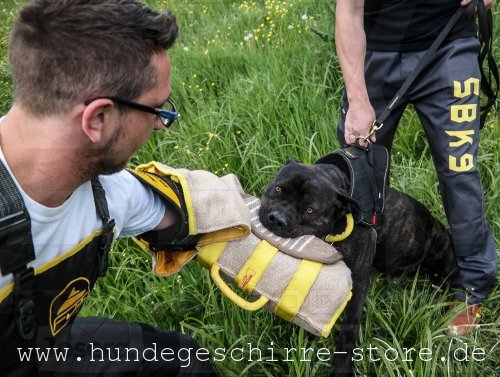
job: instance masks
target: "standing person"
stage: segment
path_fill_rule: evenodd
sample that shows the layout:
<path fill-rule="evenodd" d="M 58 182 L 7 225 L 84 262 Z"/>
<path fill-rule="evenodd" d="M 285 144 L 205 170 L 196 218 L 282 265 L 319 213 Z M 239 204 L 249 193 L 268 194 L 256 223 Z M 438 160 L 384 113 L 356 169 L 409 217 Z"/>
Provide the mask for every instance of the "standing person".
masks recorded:
<path fill-rule="evenodd" d="M 179 31 L 175 18 L 171 13 L 159 13 L 134 0 L 32 0 L 21 9 L 13 28 L 9 46 L 9 60 L 14 86 L 13 105 L 0 123 L 0 376 L 178 376 L 191 375 L 215 376 L 206 354 L 187 336 L 145 325 L 100 318 L 75 318 L 98 277 L 105 273 L 107 253 L 113 238 L 139 235 L 155 229 L 166 241 L 190 243 L 186 227 L 170 203 L 123 169 L 131 156 L 148 138 L 152 131 L 169 127 L 178 115 L 171 99 L 171 64 L 166 52 L 175 42 Z M 181 191 L 172 195 L 181 200 Z M 35 357 L 45 350 L 46 357 Z"/>
<path fill-rule="evenodd" d="M 390 150 L 399 121 L 407 104 L 412 103 L 425 130 L 439 180 L 444 207 L 451 229 L 459 270 L 452 283 L 455 291 L 455 300 L 467 303 L 463 310 L 449 324 L 449 332 L 462 335 L 468 333 L 478 321 L 478 310 L 495 284 L 497 261 L 494 241 L 483 211 L 483 193 L 477 166 L 480 124 L 479 113 L 480 70 L 478 56 L 480 44 L 476 36 L 474 19 L 470 18 L 460 22 L 434 54 L 430 62 L 394 109 L 382 127 L 371 140 L 386 147 Z M 341 145 L 354 144 L 357 138 L 368 135 L 374 120 L 388 104 L 435 39 L 448 20 L 459 7 L 468 5 L 470 0 L 445 0 L 426 2 L 403 0 L 338 0 L 336 7 L 336 46 L 346 88 L 341 118 L 337 132 Z M 487 10 L 494 5 L 495 0 L 483 0 Z"/>

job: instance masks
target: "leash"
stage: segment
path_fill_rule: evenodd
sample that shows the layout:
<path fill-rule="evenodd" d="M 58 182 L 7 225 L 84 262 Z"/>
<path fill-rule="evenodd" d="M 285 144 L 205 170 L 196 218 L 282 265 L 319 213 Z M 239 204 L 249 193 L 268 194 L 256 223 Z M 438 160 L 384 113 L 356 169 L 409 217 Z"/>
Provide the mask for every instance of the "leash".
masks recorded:
<path fill-rule="evenodd" d="M 459 7 L 455 12 L 421 59 L 415 69 L 406 80 L 380 115 L 373 123 L 369 132 L 366 136 L 358 136 L 355 143 L 360 146 L 359 139 L 369 143 L 369 138 L 377 131 L 382 128 L 390 114 L 422 71 L 429 63 L 433 55 L 441 45 L 445 39 L 458 22 L 463 19 L 472 17 L 477 6 L 480 22 L 479 31 L 479 37 L 483 47 L 478 60 L 482 63 L 486 57 L 490 72 L 490 77 L 486 77 L 481 64 L 481 75 L 483 79 L 481 82 L 481 88 L 488 98 L 488 103 L 482 108 L 484 112 L 481 116 L 481 128 L 483 127 L 485 118 L 488 112 L 494 104 L 498 92 L 499 74 L 492 53 L 492 19 L 491 10 L 487 11 L 482 0 L 473 0 L 465 7 Z M 496 91 L 493 90 L 491 84 L 491 75 L 496 83 Z"/>
<path fill-rule="evenodd" d="M 493 22 L 491 9 L 487 10 L 485 8 L 484 1 L 479 1 L 478 7 L 479 31 L 478 35 L 481 46 L 479 57 L 481 76 L 481 89 L 488 99 L 485 105 L 481 106 L 480 124 L 480 128 L 483 128 L 487 116 L 492 107 L 493 107 L 498 96 L 500 81 L 498 67 L 496 63 L 492 52 L 493 34 Z M 486 73 L 483 67 L 483 63 L 485 59 L 489 70 L 488 75 Z M 492 84 L 494 80 L 495 85 Z"/>

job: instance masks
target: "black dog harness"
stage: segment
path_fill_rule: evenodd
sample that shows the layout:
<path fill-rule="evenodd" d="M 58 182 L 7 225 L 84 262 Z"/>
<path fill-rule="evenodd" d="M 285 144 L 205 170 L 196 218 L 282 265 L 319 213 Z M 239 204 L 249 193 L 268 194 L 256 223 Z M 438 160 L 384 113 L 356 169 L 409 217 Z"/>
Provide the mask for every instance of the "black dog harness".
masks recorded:
<path fill-rule="evenodd" d="M 369 143 L 367 148 L 356 146 L 352 146 L 332 152 L 332 153 L 316 161 L 316 164 L 332 164 L 339 168 L 349 179 L 350 184 L 349 195 L 357 204 L 358 208 L 354 208 L 353 215 L 357 223 L 361 222 L 366 225 L 375 226 L 379 221 L 384 208 L 385 192 L 385 187 L 387 183 L 389 160 L 389 155 L 387 150 L 384 146 Z"/>

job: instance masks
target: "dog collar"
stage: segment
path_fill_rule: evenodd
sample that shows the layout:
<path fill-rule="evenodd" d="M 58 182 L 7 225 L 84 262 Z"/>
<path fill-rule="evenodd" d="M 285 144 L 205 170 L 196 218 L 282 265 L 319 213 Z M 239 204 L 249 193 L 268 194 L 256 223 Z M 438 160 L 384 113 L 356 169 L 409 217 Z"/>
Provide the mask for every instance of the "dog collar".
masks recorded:
<path fill-rule="evenodd" d="M 347 213 L 349 214 L 346 214 L 346 227 L 343 232 L 339 234 L 333 235 L 330 234 L 324 237 L 324 241 L 329 243 L 333 243 L 341 241 L 346 239 L 351 234 L 354 227 L 354 221 L 353 217 L 351 213 Z"/>

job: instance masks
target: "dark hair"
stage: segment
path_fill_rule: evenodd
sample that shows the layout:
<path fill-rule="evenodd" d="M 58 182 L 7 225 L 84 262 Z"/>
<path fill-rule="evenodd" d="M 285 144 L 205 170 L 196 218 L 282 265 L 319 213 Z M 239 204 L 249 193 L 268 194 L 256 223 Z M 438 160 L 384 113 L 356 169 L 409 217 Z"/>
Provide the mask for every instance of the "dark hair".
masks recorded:
<path fill-rule="evenodd" d="M 177 38 L 178 30 L 175 18 L 170 12 L 159 13 L 134 0 L 34 0 L 22 8 L 13 28 L 9 49 L 9 59 L 14 85 L 14 101 L 20 103 L 25 110 L 37 115 L 50 115 L 66 111 L 79 102 L 98 96 L 114 96 L 126 99 L 133 99 L 152 87 L 156 80 L 151 57 L 171 47 Z"/>

